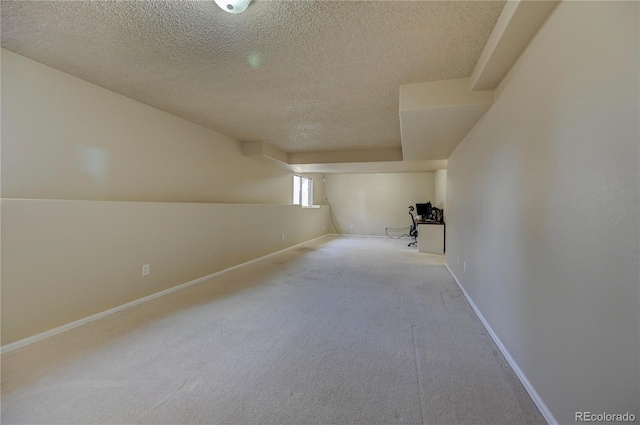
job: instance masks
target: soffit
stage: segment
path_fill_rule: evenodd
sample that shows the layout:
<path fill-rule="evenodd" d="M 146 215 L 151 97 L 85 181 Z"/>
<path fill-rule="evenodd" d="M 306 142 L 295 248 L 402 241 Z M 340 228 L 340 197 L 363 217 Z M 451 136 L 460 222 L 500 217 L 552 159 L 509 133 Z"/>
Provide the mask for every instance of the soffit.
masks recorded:
<path fill-rule="evenodd" d="M 305 173 L 321 173 L 325 174 L 340 173 L 398 173 L 421 172 L 429 172 L 447 168 L 447 160 L 420 160 L 418 161 L 393 161 L 371 162 L 337 163 L 327 163 L 303 164 L 294 166 L 294 171 Z"/>
<path fill-rule="evenodd" d="M 404 160 L 424 160 L 447 159 L 468 133 L 494 102 L 494 91 L 470 91 L 470 82 L 469 78 L 450 80 L 404 85 L 400 86 L 400 118 L 402 134 L 402 152 Z"/>

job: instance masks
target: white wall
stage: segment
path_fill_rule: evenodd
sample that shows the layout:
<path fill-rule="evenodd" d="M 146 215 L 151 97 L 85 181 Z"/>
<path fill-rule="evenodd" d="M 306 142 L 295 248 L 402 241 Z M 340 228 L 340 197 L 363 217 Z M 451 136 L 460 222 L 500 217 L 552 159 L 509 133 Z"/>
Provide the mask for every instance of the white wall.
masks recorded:
<path fill-rule="evenodd" d="M 640 224 L 639 43 L 639 2 L 562 2 L 500 86 L 496 102 L 448 160 L 447 263 L 559 423 L 573 423 L 575 411 L 640 414 Z"/>
<path fill-rule="evenodd" d="M 2 201 L 2 345 L 7 344 L 57 327 L 285 248 L 325 234 L 329 230 L 328 207 L 305 209 L 298 206 L 229 204 L 40 200 L 6 200 Z M 142 264 L 150 264 L 150 276 L 141 277 Z"/>
<path fill-rule="evenodd" d="M 2 80 L 2 198 L 193 202 L 250 203 L 292 204 L 292 173 L 243 156 L 240 143 L 235 140 L 10 52 L 2 48 L 1 76 Z"/>
<path fill-rule="evenodd" d="M 411 225 L 411 219 L 408 213 L 408 207 L 417 203 L 434 202 L 435 172 L 426 173 L 390 173 L 368 174 L 326 174 L 325 193 L 332 208 L 333 217 L 338 233 L 345 234 L 374 235 L 385 235 L 385 226 L 399 228 Z"/>
<path fill-rule="evenodd" d="M 435 200 L 433 206 L 446 211 L 446 191 L 447 173 L 447 169 L 440 169 L 435 172 L 435 191 L 434 198 Z"/>
<path fill-rule="evenodd" d="M 11 343 L 319 236 L 329 232 L 328 208 L 304 209 L 292 204 L 292 174 L 243 156 L 239 142 L 2 49 L 2 170 L 1 237 L 2 345 Z M 141 265 L 151 264 L 151 276 L 141 278 Z M 316 189 L 322 195 L 321 179 Z"/>

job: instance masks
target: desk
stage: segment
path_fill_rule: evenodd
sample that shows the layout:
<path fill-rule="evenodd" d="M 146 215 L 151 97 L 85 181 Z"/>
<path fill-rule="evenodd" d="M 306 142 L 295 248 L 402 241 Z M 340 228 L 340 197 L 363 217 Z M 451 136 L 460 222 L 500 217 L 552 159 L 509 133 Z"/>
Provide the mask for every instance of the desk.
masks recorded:
<path fill-rule="evenodd" d="M 433 223 L 417 222 L 418 238 L 418 252 L 438 254 L 444 254 L 445 250 L 445 233 L 446 225 L 443 223 Z"/>

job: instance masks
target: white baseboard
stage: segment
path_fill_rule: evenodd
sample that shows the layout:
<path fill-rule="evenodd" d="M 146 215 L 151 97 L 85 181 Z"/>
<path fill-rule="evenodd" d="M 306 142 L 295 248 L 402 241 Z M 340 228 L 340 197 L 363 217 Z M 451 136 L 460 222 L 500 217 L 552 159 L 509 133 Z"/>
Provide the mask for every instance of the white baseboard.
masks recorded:
<path fill-rule="evenodd" d="M 234 270 L 251 264 L 308 243 L 325 237 L 330 235 L 326 234 L 321 236 L 254 259 L 211 274 L 191 281 L 147 296 L 116 307 L 75 321 L 50 330 L 0 347 L 0 355 L 22 347 L 91 322 L 123 310 L 163 296 L 180 290 Z"/>
<path fill-rule="evenodd" d="M 557 425 L 558 423 L 551 412 L 519 366 L 482 314 L 459 281 L 449 266 L 445 262 L 445 266 L 455 281 L 470 305 L 497 346 L 529 394 L 549 425 Z"/>
<path fill-rule="evenodd" d="M 338 234 L 334 233 L 332 235 L 344 237 L 352 237 L 357 238 L 355 237 L 362 238 L 389 238 L 389 237 L 383 235 L 363 234 Z M 396 238 L 390 238 L 392 239 L 398 239 Z"/>

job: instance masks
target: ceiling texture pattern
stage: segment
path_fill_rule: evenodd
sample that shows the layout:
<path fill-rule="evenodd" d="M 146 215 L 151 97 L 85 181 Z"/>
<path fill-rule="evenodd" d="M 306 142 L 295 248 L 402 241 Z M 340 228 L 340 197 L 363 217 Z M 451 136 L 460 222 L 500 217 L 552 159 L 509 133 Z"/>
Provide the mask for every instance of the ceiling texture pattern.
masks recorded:
<path fill-rule="evenodd" d="M 227 14 L 211 1 L 41 1 L 2 1 L 2 47 L 93 83 L 245 142 L 266 142 L 288 153 L 400 148 L 399 85 L 470 77 L 505 3 L 501 1 L 254 1 L 243 14 Z"/>

